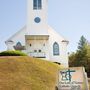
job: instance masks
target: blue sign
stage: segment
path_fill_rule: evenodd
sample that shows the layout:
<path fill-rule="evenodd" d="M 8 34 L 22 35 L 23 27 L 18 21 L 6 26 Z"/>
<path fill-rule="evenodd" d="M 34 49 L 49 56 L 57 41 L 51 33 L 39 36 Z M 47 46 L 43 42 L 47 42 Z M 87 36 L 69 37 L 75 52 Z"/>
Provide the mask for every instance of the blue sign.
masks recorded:
<path fill-rule="evenodd" d="M 60 72 L 62 76 L 62 81 L 67 81 L 71 82 L 72 75 L 70 74 L 76 71 L 74 70 L 73 70 L 67 69 L 69 70 L 61 71 Z"/>

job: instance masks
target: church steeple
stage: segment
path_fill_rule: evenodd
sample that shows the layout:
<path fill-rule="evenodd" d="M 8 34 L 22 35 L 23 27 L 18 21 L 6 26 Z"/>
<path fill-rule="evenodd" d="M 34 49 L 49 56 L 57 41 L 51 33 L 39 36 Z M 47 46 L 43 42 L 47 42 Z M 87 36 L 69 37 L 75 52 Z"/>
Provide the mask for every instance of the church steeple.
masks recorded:
<path fill-rule="evenodd" d="M 47 35 L 48 34 L 47 29 L 48 29 L 47 20 L 47 0 L 28 0 L 27 15 L 28 16 L 27 19 L 27 28 L 28 34 L 33 35 Z"/>

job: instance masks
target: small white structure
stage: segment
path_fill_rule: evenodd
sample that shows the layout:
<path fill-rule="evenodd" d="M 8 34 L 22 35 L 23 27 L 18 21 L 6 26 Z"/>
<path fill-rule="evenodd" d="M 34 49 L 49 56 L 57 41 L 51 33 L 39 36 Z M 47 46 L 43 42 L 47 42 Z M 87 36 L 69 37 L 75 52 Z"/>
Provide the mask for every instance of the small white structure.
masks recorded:
<path fill-rule="evenodd" d="M 68 67 L 68 63 L 67 48 L 68 41 L 57 33 L 57 32 L 50 27 L 47 22 L 47 4 L 48 0 L 28 0 L 27 11 L 27 23 L 25 27 L 24 27 L 19 31 L 11 37 L 5 42 L 7 46 L 7 49 L 10 50 L 21 50 L 23 52 L 27 53 L 29 56 L 39 58 L 45 58 L 45 59 L 50 61 L 59 63 L 67 67 Z"/>

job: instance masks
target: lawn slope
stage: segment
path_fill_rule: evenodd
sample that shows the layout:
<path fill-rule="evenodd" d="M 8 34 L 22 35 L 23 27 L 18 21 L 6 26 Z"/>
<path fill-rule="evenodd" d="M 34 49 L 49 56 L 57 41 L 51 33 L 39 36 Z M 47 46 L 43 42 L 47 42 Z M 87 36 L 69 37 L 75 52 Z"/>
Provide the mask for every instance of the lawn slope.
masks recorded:
<path fill-rule="evenodd" d="M 56 81 L 58 69 L 61 67 L 57 65 L 47 61 L 37 59 L 25 56 L 21 57 L 23 56 L 17 57 L 12 56 L 8 57 L 0 57 L 0 90 L 55 90 L 55 86 L 57 79 Z"/>

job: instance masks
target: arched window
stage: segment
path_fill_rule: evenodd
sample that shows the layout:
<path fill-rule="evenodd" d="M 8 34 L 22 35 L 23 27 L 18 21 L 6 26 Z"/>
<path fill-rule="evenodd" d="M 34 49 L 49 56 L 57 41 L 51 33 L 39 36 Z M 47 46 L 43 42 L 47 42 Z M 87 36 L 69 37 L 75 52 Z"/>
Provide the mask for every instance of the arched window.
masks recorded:
<path fill-rule="evenodd" d="M 21 43 L 22 42 L 17 42 L 16 46 L 22 46 Z"/>
<path fill-rule="evenodd" d="M 42 0 L 33 0 L 33 9 L 35 10 L 42 9 Z"/>
<path fill-rule="evenodd" d="M 53 45 L 53 55 L 59 55 L 59 45 L 56 41 Z"/>

